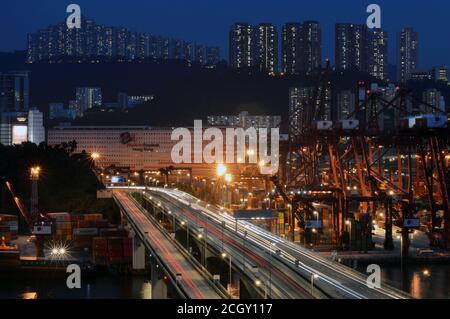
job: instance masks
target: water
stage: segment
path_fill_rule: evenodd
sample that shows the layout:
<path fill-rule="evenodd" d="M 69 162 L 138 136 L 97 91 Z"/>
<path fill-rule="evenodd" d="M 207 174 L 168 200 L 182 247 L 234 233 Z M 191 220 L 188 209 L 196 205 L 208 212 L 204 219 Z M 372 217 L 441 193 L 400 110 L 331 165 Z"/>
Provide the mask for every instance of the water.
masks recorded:
<path fill-rule="evenodd" d="M 404 266 L 403 277 L 400 266 L 393 266 L 382 268 L 382 278 L 388 283 L 393 286 L 409 293 L 415 298 L 420 299 L 450 299 L 450 263 L 445 264 L 435 264 L 427 266 L 413 265 Z"/>
<path fill-rule="evenodd" d="M 392 265 L 382 266 L 382 283 L 383 283 L 404 291 L 410 294 L 417 299 L 450 299 L 450 263 L 445 264 L 417 265 L 405 265 L 402 274 L 400 265 Z M 367 269 L 362 266 L 357 269 L 363 273 Z"/>
<path fill-rule="evenodd" d="M 21 298 L 21 295 L 28 292 L 37 293 L 38 299 L 99 299 L 103 298 L 110 299 L 151 299 L 151 285 L 149 279 L 143 276 L 126 276 L 106 273 L 98 273 L 89 278 L 82 278 L 82 289 L 68 289 L 66 283 L 67 276 L 65 273 L 50 271 L 28 272 L 17 272 L 8 273 L 0 273 L 0 299 L 12 299 Z"/>
<path fill-rule="evenodd" d="M 127 276 L 105 273 L 98 273 L 91 278 L 82 280 L 82 288 L 70 290 L 66 285 L 66 273 L 47 271 L 31 272 L 7 272 L 0 273 L 0 299 L 20 298 L 23 293 L 36 292 L 41 299 L 98 299 L 102 298 L 111 299 L 151 299 L 151 285 L 148 277 L 142 276 Z M 407 265 L 403 274 L 403 284 L 400 266 L 382 266 L 382 282 L 410 293 L 414 298 L 423 299 L 450 299 L 450 264 L 434 264 L 429 266 Z M 364 272 L 364 266 L 359 269 Z"/>

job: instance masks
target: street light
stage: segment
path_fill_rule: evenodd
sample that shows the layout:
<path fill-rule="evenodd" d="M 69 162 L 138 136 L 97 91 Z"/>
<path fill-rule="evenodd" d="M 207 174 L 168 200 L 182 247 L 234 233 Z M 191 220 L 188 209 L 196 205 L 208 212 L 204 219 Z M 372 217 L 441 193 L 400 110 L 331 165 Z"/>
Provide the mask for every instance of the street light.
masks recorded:
<path fill-rule="evenodd" d="M 30 170 L 31 174 L 31 178 L 34 179 L 38 179 L 40 174 L 41 168 L 38 166 L 34 167 L 33 166 Z"/>
<path fill-rule="evenodd" d="M 100 158 L 100 154 L 97 152 L 95 152 L 91 154 L 91 158 L 94 160 L 96 160 Z"/>
<path fill-rule="evenodd" d="M 94 169 L 96 165 L 96 161 L 100 158 L 100 154 L 97 152 L 95 152 L 91 154 L 91 158 L 93 161 L 94 167 Z"/>
<path fill-rule="evenodd" d="M 216 172 L 217 172 L 217 176 L 220 177 L 224 176 L 225 175 L 227 171 L 227 167 L 223 164 L 218 164 Z"/>
<path fill-rule="evenodd" d="M 258 279 L 255 280 L 255 284 L 258 288 L 259 287 L 263 284 L 264 284 L 264 295 L 264 299 L 267 299 L 267 286 L 266 282 L 263 283 L 262 281 Z"/>
<path fill-rule="evenodd" d="M 231 183 L 232 181 L 232 175 L 230 174 L 225 174 L 224 179 L 227 183 Z"/>
<path fill-rule="evenodd" d="M 317 221 L 319 217 L 319 212 L 318 211 L 314 211 L 313 215 L 314 213 L 314 216 L 316 216 Z"/>
<path fill-rule="evenodd" d="M 33 221 L 37 221 L 38 217 L 38 203 L 39 199 L 38 194 L 38 182 L 40 175 L 41 169 L 38 165 L 33 167 L 32 166 L 30 170 L 31 190 L 30 212 L 30 213 L 33 219 Z"/>
<path fill-rule="evenodd" d="M 199 229 L 201 233 L 198 234 L 198 239 L 200 240 L 204 238 L 203 250 L 202 262 L 203 260 L 203 264 L 206 268 L 206 260 L 207 246 L 208 232 L 207 228 L 200 227 L 202 228 Z"/>

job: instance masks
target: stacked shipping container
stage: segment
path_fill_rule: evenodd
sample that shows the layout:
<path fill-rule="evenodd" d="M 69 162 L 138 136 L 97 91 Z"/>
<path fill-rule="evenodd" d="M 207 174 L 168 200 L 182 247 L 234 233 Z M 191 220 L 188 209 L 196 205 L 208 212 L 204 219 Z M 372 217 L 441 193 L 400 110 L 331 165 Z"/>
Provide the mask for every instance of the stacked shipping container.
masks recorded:
<path fill-rule="evenodd" d="M 48 214 L 48 217 L 53 220 L 54 228 L 54 240 L 63 241 L 68 241 L 72 240 L 72 230 L 71 215 L 68 213 L 50 213 L 52 214 Z"/>
<path fill-rule="evenodd" d="M 0 246 L 3 242 L 7 245 L 8 245 L 12 242 L 10 241 L 17 239 L 18 233 L 18 217 L 13 215 L 8 215 L 0 214 Z"/>
<path fill-rule="evenodd" d="M 131 264 L 132 260 L 132 239 L 124 237 L 98 237 L 93 239 L 93 260 L 96 265 L 118 265 Z"/>

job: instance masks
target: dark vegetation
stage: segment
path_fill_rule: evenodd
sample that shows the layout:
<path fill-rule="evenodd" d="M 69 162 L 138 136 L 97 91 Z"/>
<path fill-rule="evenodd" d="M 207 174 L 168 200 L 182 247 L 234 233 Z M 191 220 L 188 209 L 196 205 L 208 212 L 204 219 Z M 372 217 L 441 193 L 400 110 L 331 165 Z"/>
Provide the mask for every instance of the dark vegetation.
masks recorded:
<path fill-rule="evenodd" d="M 18 146 L 4 146 L 0 144 L 0 176 L 12 183 L 15 192 L 24 202 L 28 209 L 31 189 L 30 170 L 32 166 L 39 166 L 43 169 L 38 183 L 39 189 L 39 210 L 43 212 L 68 212 L 76 214 L 81 213 L 103 213 L 106 218 L 113 222 L 117 220 L 118 212 L 112 199 L 96 200 L 96 190 L 101 187 L 92 169 L 92 164 L 87 153 L 73 154 L 71 145 L 64 145 L 56 147 L 49 147 L 43 143 L 38 146 L 28 143 Z M 0 196 L 0 212 L 18 214 L 19 212 L 10 194 L 2 180 Z"/>
<path fill-rule="evenodd" d="M 148 61 L 144 63 L 105 61 L 98 63 L 42 63 L 24 64 L 26 53 L 21 51 L 13 53 L 0 53 L 0 71 L 15 70 L 30 70 L 30 90 L 31 106 L 37 106 L 47 114 L 49 103 L 62 102 L 67 103 L 75 98 L 75 87 L 90 86 L 103 88 L 103 102 L 115 102 L 119 92 L 126 92 L 130 95 L 145 94 L 154 94 L 155 100 L 125 112 L 109 112 L 94 110 L 74 124 L 82 125 L 118 125 L 191 126 L 194 119 L 206 119 L 207 115 L 235 114 L 244 110 L 256 115 L 260 114 L 281 115 L 283 119 L 283 127 L 287 128 L 287 122 L 289 99 L 289 88 L 297 85 L 315 86 L 319 83 L 316 77 L 306 76 L 270 76 L 255 70 L 237 71 L 228 69 L 223 61 L 214 69 L 203 68 L 195 64 L 190 66 L 185 61 Z M 356 90 L 358 81 L 364 80 L 368 83 L 377 82 L 367 74 L 355 71 L 332 72 L 331 77 L 335 90 Z M 447 101 L 450 101 L 450 87 L 432 81 L 410 82 L 409 86 L 420 99 L 423 89 L 435 87 L 441 91 Z M 59 124 L 58 120 L 50 124 Z"/>
<path fill-rule="evenodd" d="M 103 61 L 99 63 L 45 63 L 25 64 L 25 53 L 18 52 L 9 54 L 0 54 L 0 71 L 13 70 L 30 70 L 30 93 L 31 105 L 37 106 L 46 113 L 49 103 L 62 102 L 67 103 L 75 98 L 75 87 L 90 86 L 102 88 L 104 102 L 115 102 L 119 92 L 126 92 L 130 95 L 141 94 L 154 94 L 155 100 L 127 112 L 93 112 L 75 123 L 93 125 L 152 125 L 156 126 L 193 125 L 193 119 L 205 119 L 207 115 L 233 114 L 245 110 L 256 115 L 261 114 L 282 115 L 283 119 L 287 120 L 289 100 L 289 88 L 299 85 L 317 86 L 317 78 L 305 76 L 293 76 L 273 77 L 255 70 L 237 71 L 228 69 L 225 63 L 221 63 L 214 69 L 203 68 L 197 65 L 188 66 L 184 61 L 169 61 L 137 63 Z M 355 72 L 348 72 L 343 74 L 334 73 L 332 77 L 338 88 L 355 89 L 359 79 L 372 80 L 368 75 Z"/>

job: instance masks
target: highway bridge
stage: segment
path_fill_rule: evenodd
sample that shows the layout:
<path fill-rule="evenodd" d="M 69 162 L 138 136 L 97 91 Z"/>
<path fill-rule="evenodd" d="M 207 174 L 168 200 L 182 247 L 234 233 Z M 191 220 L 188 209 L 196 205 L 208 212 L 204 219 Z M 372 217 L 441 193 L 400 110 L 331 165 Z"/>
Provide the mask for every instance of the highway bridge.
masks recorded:
<path fill-rule="evenodd" d="M 227 295 L 202 271 L 201 267 L 197 265 L 179 249 L 176 244 L 139 205 L 132 197 L 130 191 L 126 190 L 115 190 L 113 196 L 118 205 L 135 232 L 134 243 L 134 251 L 133 262 L 135 269 L 141 258 L 141 264 L 145 262 L 145 251 L 144 247 L 150 252 L 152 257 L 156 259 L 152 266 L 152 293 L 154 299 L 163 298 L 167 297 L 167 287 L 164 281 L 171 281 L 173 286 L 180 296 L 189 299 L 218 299 L 227 298 Z"/>
<path fill-rule="evenodd" d="M 135 208 L 131 211 L 142 211 L 136 215 L 129 215 L 130 219 L 134 220 L 152 212 L 161 219 L 170 221 L 175 240 L 187 234 L 186 240 L 181 241 L 187 253 L 193 254 L 193 246 L 198 247 L 195 251 L 199 252 L 198 260 L 205 270 L 209 268 L 207 260 L 213 258 L 222 259 L 230 264 L 228 284 L 229 292 L 244 282 L 248 290 L 253 290 L 256 294 L 251 297 L 261 296 L 265 298 L 284 299 L 311 299 L 315 298 L 352 299 L 402 299 L 411 298 L 407 294 L 388 286 L 382 285 L 381 289 L 372 289 L 367 286 L 365 276 L 343 265 L 326 259 L 309 250 L 280 238 L 248 222 L 237 220 L 225 210 L 201 201 L 193 196 L 177 190 L 164 188 L 135 188 L 134 192 L 138 192 L 146 202 L 147 209 Z M 115 197 L 120 206 L 133 201 L 127 192 L 115 190 Z M 187 279 L 190 275 L 184 273 L 183 278 Z"/>

